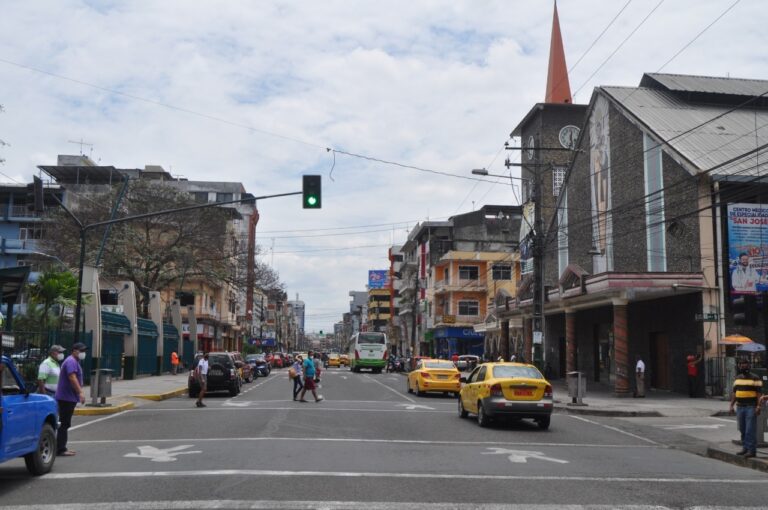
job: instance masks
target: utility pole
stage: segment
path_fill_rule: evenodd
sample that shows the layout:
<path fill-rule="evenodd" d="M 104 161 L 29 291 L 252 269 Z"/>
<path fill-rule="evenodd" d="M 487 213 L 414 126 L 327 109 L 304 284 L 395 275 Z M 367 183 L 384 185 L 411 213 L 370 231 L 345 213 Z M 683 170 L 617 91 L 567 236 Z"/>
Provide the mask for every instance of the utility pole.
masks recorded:
<path fill-rule="evenodd" d="M 414 298 L 412 309 L 411 347 L 412 368 L 413 368 L 413 364 L 416 354 L 416 335 L 417 315 L 419 303 L 420 285 L 419 286 L 420 256 L 418 252 L 418 243 L 417 245 L 417 262 L 415 276 L 416 276 Z"/>
<path fill-rule="evenodd" d="M 533 312 L 532 327 L 533 343 L 530 355 L 531 359 L 526 361 L 534 363 L 535 344 L 543 345 L 544 323 L 544 313 L 543 259 L 545 251 L 544 246 L 545 237 L 543 233 L 542 203 L 542 168 L 539 163 L 539 151 L 535 149 L 532 172 L 534 177 L 532 181 L 533 188 L 532 197 L 534 204 L 534 219 L 532 244 L 533 266 Z"/>

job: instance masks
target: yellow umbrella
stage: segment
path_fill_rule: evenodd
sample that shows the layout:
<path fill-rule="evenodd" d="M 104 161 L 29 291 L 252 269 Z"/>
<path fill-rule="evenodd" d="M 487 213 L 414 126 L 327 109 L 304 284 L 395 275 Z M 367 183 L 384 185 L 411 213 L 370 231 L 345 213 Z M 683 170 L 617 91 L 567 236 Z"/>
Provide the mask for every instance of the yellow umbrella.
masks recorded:
<path fill-rule="evenodd" d="M 722 344 L 741 344 L 752 343 L 753 341 L 749 338 L 745 336 L 737 334 L 732 334 L 722 338 L 720 342 Z"/>

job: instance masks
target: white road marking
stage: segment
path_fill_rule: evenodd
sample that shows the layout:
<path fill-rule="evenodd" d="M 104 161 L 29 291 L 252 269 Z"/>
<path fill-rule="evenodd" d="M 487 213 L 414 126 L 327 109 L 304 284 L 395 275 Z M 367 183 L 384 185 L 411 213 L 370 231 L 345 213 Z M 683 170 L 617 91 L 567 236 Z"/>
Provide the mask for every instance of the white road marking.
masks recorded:
<path fill-rule="evenodd" d="M 89 421 L 69 428 L 69 431 L 78 430 L 76 429 L 82 428 L 89 425 L 119 416 L 124 415 L 131 412 L 131 410 L 124 411 Z"/>
<path fill-rule="evenodd" d="M 370 380 L 375 382 L 390 391 L 403 398 L 404 398 L 410 402 L 415 403 L 416 403 L 416 401 L 406 395 L 401 393 L 394 389 L 371 377 L 367 374 L 364 374 L 364 377 L 368 378 Z"/>
<path fill-rule="evenodd" d="M 78 444 L 136 443 L 215 442 L 274 441 L 301 442 L 313 442 L 381 443 L 437 445 L 466 446 L 498 445 L 513 446 L 546 447 L 569 447 L 647 449 L 651 448 L 666 449 L 665 445 L 654 446 L 646 445 L 606 444 L 572 443 L 549 443 L 493 441 L 417 440 L 338 438 L 316 437 L 307 438 L 295 437 L 219 437 L 215 438 L 183 438 L 161 439 L 131 439 L 71 441 L 67 443 Z"/>
<path fill-rule="evenodd" d="M 418 410 L 408 411 L 404 409 L 358 409 L 328 407 L 323 403 L 316 403 L 310 400 L 309 405 L 297 402 L 295 406 L 277 407 L 258 407 L 254 406 L 244 407 L 235 406 L 209 407 L 202 409 L 193 407 L 179 408 L 137 409 L 132 412 L 185 412 L 202 413 L 211 412 L 220 413 L 226 411 L 241 411 L 245 412 L 250 411 L 278 410 L 301 411 L 322 411 L 345 412 L 382 412 L 405 413 L 430 413 L 455 414 L 455 411 L 449 410 Z M 323 402 L 328 402 L 325 398 Z"/>
<path fill-rule="evenodd" d="M 232 402 L 228 400 L 222 403 L 223 406 L 240 407 L 249 407 L 253 403 L 255 403 L 251 401 L 237 402 Z"/>
<path fill-rule="evenodd" d="M 395 405 L 400 406 L 401 406 L 406 410 L 424 409 L 429 410 L 434 410 L 434 408 L 425 405 L 413 404 L 408 404 L 400 403 Z"/>
<path fill-rule="evenodd" d="M 717 420 L 721 421 L 726 422 L 733 425 L 737 423 L 736 422 L 735 419 L 731 419 L 719 417 L 711 416 L 710 419 Z"/>
<path fill-rule="evenodd" d="M 225 508 L 237 510 L 319 510 L 357 510 L 363 508 L 367 510 L 536 510 L 561 510 L 565 507 L 561 504 L 517 504 L 505 503 L 501 504 L 463 503 L 377 502 L 365 501 L 315 501 L 235 500 L 216 500 L 173 501 L 169 500 L 155 501 L 122 501 L 119 505 L 122 510 L 189 510 L 194 509 L 211 510 Z M 7 510 L 113 510 L 116 505 L 111 503 L 84 503 L 40 505 L 18 505 L 2 507 Z M 567 509 L 575 510 L 673 510 L 669 507 L 656 505 L 590 505 L 568 504 Z M 721 507 L 696 506 L 695 510 L 714 510 Z M 739 507 L 740 510 L 764 510 L 764 507 Z"/>
<path fill-rule="evenodd" d="M 176 457 L 177 455 L 194 454 L 202 453 L 202 451 L 180 451 L 195 446 L 193 445 L 181 445 L 166 449 L 161 449 L 151 446 L 138 446 L 139 453 L 128 453 L 123 457 L 148 459 L 154 462 L 174 462 L 178 460 Z"/>
<path fill-rule="evenodd" d="M 667 424 L 665 425 L 653 425 L 654 427 L 663 429 L 668 430 L 676 430 L 699 429 L 718 429 L 725 426 L 724 424 L 712 424 L 708 425 L 702 424 L 699 425 L 695 424 Z"/>
<path fill-rule="evenodd" d="M 547 481 L 623 483 L 672 483 L 747 485 L 768 485 L 768 478 L 703 478 L 685 477 L 675 478 L 669 477 L 663 478 L 645 477 L 563 476 L 541 475 L 542 476 L 471 474 L 432 473 L 359 472 L 254 470 L 239 469 L 230 469 L 226 470 L 202 470 L 156 471 L 90 472 L 50 473 L 37 479 L 43 481 L 103 478 L 147 478 L 170 477 L 250 477 L 258 479 L 269 476 L 276 477 L 382 478 L 407 479 L 487 480 L 506 481 Z"/>
<path fill-rule="evenodd" d="M 508 460 L 513 463 L 527 463 L 528 458 L 547 461 L 557 463 L 566 464 L 570 461 L 548 457 L 545 456 L 543 452 L 520 450 L 513 450 L 494 447 L 487 449 L 491 451 L 481 452 L 485 455 L 495 455 L 499 454 L 504 455 L 508 455 Z"/>
<path fill-rule="evenodd" d="M 650 439 L 628 432 L 612 426 L 607 425 L 591 420 L 579 416 L 571 415 L 565 415 L 565 416 L 592 424 L 600 426 L 619 433 L 653 444 L 658 446 L 658 443 Z"/>

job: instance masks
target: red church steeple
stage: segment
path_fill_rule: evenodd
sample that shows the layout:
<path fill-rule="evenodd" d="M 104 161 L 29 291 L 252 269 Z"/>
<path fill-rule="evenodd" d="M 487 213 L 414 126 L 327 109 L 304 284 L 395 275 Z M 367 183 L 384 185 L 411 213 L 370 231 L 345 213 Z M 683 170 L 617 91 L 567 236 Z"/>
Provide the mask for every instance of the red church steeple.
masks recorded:
<path fill-rule="evenodd" d="M 572 98 L 570 88 L 562 38 L 560 30 L 559 21 L 556 2 L 554 8 L 554 13 L 551 37 L 548 74 L 546 90 L 545 103 L 572 103 Z"/>

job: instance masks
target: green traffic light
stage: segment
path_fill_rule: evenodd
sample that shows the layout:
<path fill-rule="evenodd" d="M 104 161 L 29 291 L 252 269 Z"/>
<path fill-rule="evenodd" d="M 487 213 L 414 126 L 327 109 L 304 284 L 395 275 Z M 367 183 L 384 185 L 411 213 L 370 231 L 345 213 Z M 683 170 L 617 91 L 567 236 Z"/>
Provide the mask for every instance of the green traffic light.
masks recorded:
<path fill-rule="evenodd" d="M 310 206 L 315 206 L 317 203 L 317 197 L 315 196 L 311 196 L 307 197 L 307 204 Z"/>

